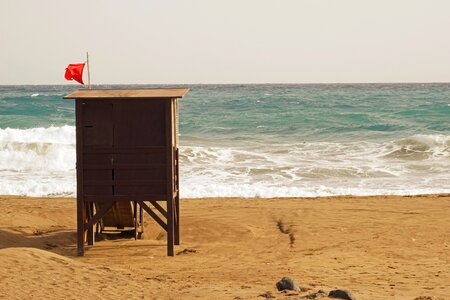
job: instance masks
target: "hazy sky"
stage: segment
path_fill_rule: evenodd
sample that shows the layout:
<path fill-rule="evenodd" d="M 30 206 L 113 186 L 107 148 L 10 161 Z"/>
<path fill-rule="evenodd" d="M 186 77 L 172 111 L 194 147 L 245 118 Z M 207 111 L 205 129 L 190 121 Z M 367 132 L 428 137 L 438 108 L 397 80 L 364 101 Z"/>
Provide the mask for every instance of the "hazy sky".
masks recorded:
<path fill-rule="evenodd" d="M 85 51 L 90 53 L 92 83 L 286 83 L 353 82 L 450 82 L 450 0 L 271 0 L 145 0 L 135 1 L 113 0 L 98 1 L 0 0 L 0 84 L 66 84 L 63 75 L 67 64 L 85 61 Z"/>

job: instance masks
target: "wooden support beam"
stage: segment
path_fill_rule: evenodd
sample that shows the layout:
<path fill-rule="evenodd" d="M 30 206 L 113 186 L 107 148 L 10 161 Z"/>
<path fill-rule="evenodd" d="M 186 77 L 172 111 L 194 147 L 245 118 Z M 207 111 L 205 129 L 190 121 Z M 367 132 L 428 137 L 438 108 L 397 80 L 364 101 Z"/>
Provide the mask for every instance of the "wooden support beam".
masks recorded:
<path fill-rule="evenodd" d="M 141 227 L 141 233 L 144 233 L 144 223 L 143 208 L 140 204 L 139 206 L 139 215 Z"/>
<path fill-rule="evenodd" d="M 163 220 L 154 212 L 146 205 L 144 201 L 138 201 L 138 202 L 143 209 L 166 231 L 167 231 L 167 224 L 165 224 Z"/>
<path fill-rule="evenodd" d="M 173 168 L 174 148 L 174 142 L 173 137 L 174 133 L 173 122 L 173 116 L 172 112 L 173 108 L 173 100 L 172 100 L 165 103 L 165 125 L 166 133 L 165 131 L 166 139 L 166 177 L 167 211 L 167 256 L 174 256 L 174 207 L 173 203 L 174 197 L 174 172 Z"/>
<path fill-rule="evenodd" d="M 108 211 L 114 204 L 116 202 L 107 202 L 101 208 L 88 222 L 86 225 L 87 228 L 91 227 L 97 223 Z"/>
<path fill-rule="evenodd" d="M 85 220 L 84 213 L 84 202 L 81 196 L 77 201 L 77 248 L 78 256 L 83 256 L 84 254 L 84 231 L 85 233 L 84 226 L 84 218 Z"/>
<path fill-rule="evenodd" d="M 137 201 L 133 201 L 133 207 L 134 223 L 135 230 L 134 234 L 135 236 L 135 240 L 139 239 L 138 238 L 138 230 L 139 226 L 138 219 L 137 205 Z"/>
<path fill-rule="evenodd" d="M 91 225 L 93 226 L 87 227 L 87 239 L 88 245 L 94 245 L 95 240 L 94 237 L 94 226 L 95 224 Z M 89 219 L 91 219 L 93 217 L 94 213 L 94 204 L 91 202 L 90 202 L 86 204 L 88 220 Z"/>
<path fill-rule="evenodd" d="M 173 203 L 173 199 L 168 199 L 167 201 L 168 205 L 168 209 L 167 228 L 167 255 L 170 256 L 174 256 L 174 218 Z"/>
<path fill-rule="evenodd" d="M 180 221 L 179 202 L 180 198 L 179 197 L 179 150 L 177 146 L 175 153 L 175 187 L 176 191 L 175 200 L 175 225 L 174 232 L 175 230 L 174 240 L 174 244 L 179 246 L 180 242 Z M 175 113 L 175 118 L 177 115 L 175 111 Z"/>
<path fill-rule="evenodd" d="M 150 204 L 151 202 L 153 206 L 167 219 L 167 213 L 159 204 L 156 200 L 149 200 Z"/>
<path fill-rule="evenodd" d="M 76 115 L 76 158 L 77 180 L 77 252 L 78 256 L 84 256 L 84 220 L 85 218 L 84 213 L 85 209 L 84 207 L 83 178 L 83 154 L 82 150 L 83 146 L 83 137 L 82 124 L 83 120 L 82 107 L 82 103 L 77 99 L 75 103 Z"/>
<path fill-rule="evenodd" d="M 180 226 L 179 219 L 179 196 L 178 193 L 175 197 L 175 201 L 174 220 L 174 243 L 175 245 L 179 245 L 180 243 L 180 234 L 179 230 Z"/>

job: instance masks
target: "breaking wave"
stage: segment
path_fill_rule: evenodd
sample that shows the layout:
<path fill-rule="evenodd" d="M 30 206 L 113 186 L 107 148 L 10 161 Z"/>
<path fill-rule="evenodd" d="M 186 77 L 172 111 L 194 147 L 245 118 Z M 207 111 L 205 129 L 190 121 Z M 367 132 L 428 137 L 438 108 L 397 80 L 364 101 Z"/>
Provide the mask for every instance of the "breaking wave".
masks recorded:
<path fill-rule="evenodd" d="M 389 194 L 406 195 L 450 192 L 450 136 L 442 135 L 415 135 L 410 137 L 386 142 L 310 142 L 291 144 L 269 144 L 243 143 L 232 146 L 212 146 L 211 141 L 203 143 L 201 139 L 196 140 L 197 146 L 184 145 L 181 137 L 180 158 L 181 196 L 185 198 L 216 197 L 303 197 L 338 195 L 382 195 Z M 0 129 L 0 194 L 7 195 L 54 196 L 75 196 L 76 190 L 75 163 L 75 128 L 71 126 L 24 129 Z"/>

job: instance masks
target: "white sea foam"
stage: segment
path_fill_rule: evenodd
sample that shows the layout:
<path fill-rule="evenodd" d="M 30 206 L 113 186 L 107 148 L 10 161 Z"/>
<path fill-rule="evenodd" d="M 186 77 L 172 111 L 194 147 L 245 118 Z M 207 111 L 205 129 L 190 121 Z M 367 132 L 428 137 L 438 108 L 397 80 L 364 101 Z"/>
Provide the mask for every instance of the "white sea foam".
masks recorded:
<path fill-rule="evenodd" d="M 383 143 L 366 142 L 340 143 L 315 142 L 292 144 L 236 145 L 232 147 L 211 147 L 196 139 L 197 146 L 184 146 L 180 147 L 181 196 L 187 198 L 210 197 L 305 197 L 339 195 L 374 195 L 391 194 L 406 195 L 450 192 L 450 136 L 440 135 L 418 135 L 407 138 Z M 76 190 L 75 165 L 75 130 L 73 126 L 24 129 L 0 129 L 0 194 L 40 196 L 56 195 L 63 196 L 75 196 Z"/>
<path fill-rule="evenodd" d="M 61 127 L 38 128 L 28 129 L 0 129 L 0 194 L 13 195 L 46 196 L 44 195 L 74 195 L 75 191 L 75 129 L 71 126 L 65 126 Z"/>
<path fill-rule="evenodd" d="M 242 147 L 224 148 L 187 146 L 181 148 L 181 191 L 183 197 L 214 197 L 218 196 L 233 197 L 305 197 L 339 195 L 385 195 L 389 194 L 406 195 L 450 192 L 450 137 L 442 135 L 417 135 L 409 138 L 383 143 L 356 142 L 352 143 L 327 143 L 321 142 L 284 145 L 261 145 L 253 147 Z"/>

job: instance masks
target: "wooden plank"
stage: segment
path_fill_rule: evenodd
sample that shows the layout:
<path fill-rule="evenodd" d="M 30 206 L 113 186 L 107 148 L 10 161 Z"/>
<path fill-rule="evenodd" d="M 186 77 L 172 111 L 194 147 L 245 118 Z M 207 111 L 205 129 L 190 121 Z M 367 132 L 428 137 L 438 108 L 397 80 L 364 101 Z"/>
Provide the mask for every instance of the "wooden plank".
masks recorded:
<path fill-rule="evenodd" d="M 174 218 L 173 195 L 173 140 L 172 135 L 173 137 L 172 101 L 166 103 L 165 112 L 166 146 L 166 160 L 167 168 L 166 175 L 167 211 L 167 256 L 174 256 Z"/>
<path fill-rule="evenodd" d="M 165 181 L 158 179 L 132 179 L 124 180 L 116 179 L 102 180 L 93 179 L 89 180 L 85 180 L 85 186 L 109 185 L 122 186 L 134 186 L 157 185 L 165 185 Z"/>
<path fill-rule="evenodd" d="M 168 227 L 166 223 L 154 212 L 147 206 L 145 202 L 142 201 L 138 201 L 138 202 L 143 209 L 167 232 L 168 231 Z"/>
<path fill-rule="evenodd" d="M 160 183 L 165 184 L 165 168 L 135 168 L 137 169 L 127 168 L 129 169 L 115 168 L 115 176 L 114 178 L 117 182 L 125 180 L 136 182 L 155 183 Z"/>
<path fill-rule="evenodd" d="M 133 201 L 133 206 L 134 222 L 134 228 L 135 232 L 134 233 L 135 240 L 139 239 L 138 238 L 138 229 L 139 225 L 138 220 L 137 206 L 138 206 L 136 201 Z"/>
<path fill-rule="evenodd" d="M 153 194 L 149 193 L 147 194 L 125 195 L 84 195 L 84 198 L 86 202 L 100 202 L 123 201 L 130 201 L 135 200 L 148 201 L 152 200 L 159 201 L 166 201 L 168 195 L 164 194 Z"/>
<path fill-rule="evenodd" d="M 94 146 L 96 147 L 90 146 L 84 146 L 84 153 L 104 153 L 109 154 L 126 153 L 124 154 L 145 153 L 164 152 L 165 148 L 164 146 L 133 146 L 133 148 L 127 147 L 108 147 Z"/>
<path fill-rule="evenodd" d="M 126 100 L 127 99 L 164 99 L 181 98 L 186 95 L 189 90 L 188 88 L 179 88 L 157 89 L 150 89 L 136 89 L 132 90 L 116 89 L 90 89 L 78 90 L 71 93 L 65 96 L 64 95 L 64 99 L 93 99 L 97 100 L 102 99 L 114 99 L 118 98 Z"/>
<path fill-rule="evenodd" d="M 155 101 L 151 102 L 147 101 L 118 101 L 114 101 L 114 120 L 115 124 L 114 135 L 114 146 L 116 147 L 133 149 L 135 147 L 155 146 L 164 147 L 165 145 L 165 135 L 164 112 L 166 101 Z"/>
<path fill-rule="evenodd" d="M 93 104 L 89 103 L 85 104 L 83 100 L 82 107 L 82 113 L 83 147 L 100 147 L 105 148 L 107 147 L 112 148 L 113 144 L 113 104 L 110 102 L 106 102 Z"/>
<path fill-rule="evenodd" d="M 90 166 L 96 166 L 107 167 L 112 168 L 112 161 L 113 157 L 112 154 L 96 153 L 84 153 L 83 156 L 83 167 L 84 169 Z"/>
<path fill-rule="evenodd" d="M 87 197 L 87 196 L 106 195 L 111 195 L 112 197 L 112 186 L 108 185 L 90 185 L 84 184 L 83 196 Z"/>
<path fill-rule="evenodd" d="M 155 184 L 151 185 L 147 184 L 148 185 L 114 185 L 114 187 L 115 195 L 119 195 L 128 196 L 133 199 L 134 199 L 133 195 L 139 195 L 146 194 L 157 193 L 161 194 L 165 192 L 165 185 L 163 184 Z"/>
<path fill-rule="evenodd" d="M 91 225 L 93 226 L 87 227 L 87 241 L 88 245 L 94 245 L 94 232 L 93 227 L 95 224 Z M 94 204 L 91 202 L 87 203 L 86 204 L 88 219 L 90 219 L 93 217 L 94 213 Z"/>
<path fill-rule="evenodd" d="M 95 216 L 94 216 L 90 219 L 86 225 L 86 227 L 91 227 L 97 223 L 108 211 L 114 204 L 116 202 L 108 202 L 110 203 L 105 203 L 103 204 L 98 212 L 96 212 Z"/>
<path fill-rule="evenodd" d="M 178 189 L 179 189 L 179 150 L 177 146 L 175 154 L 175 174 L 176 178 L 175 183 L 175 190 L 176 188 L 175 195 L 175 229 L 174 244 L 179 246 L 180 242 L 180 211 L 179 209 L 180 201 Z"/>
<path fill-rule="evenodd" d="M 134 165 L 138 166 L 142 165 L 146 165 L 165 164 L 166 160 L 165 153 L 163 152 L 159 153 L 151 152 L 153 153 L 140 153 L 139 154 L 135 153 L 117 153 L 113 154 L 114 162 L 114 167 L 124 165 Z"/>
<path fill-rule="evenodd" d="M 158 201 L 153 200 L 149 200 L 150 204 L 151 202 L 153 206 L 167 219 L 167 213 L 162 207 L 162 206 L 158 205 L 160 204 L 156 202 Z"/>
<path fill-rule="evenodd" d="M 77 253 L 79 257 L 84 255 L 84 204 L 83 179 L 83 141 L 82 122 L 83 124 L 82 115 L 82 106 L 81 102 L 77 100 L 75 104 L 76 113 L 76 158 L 77 180 Z"/>
<path fill-rule="evenodd" d="M 151 163 L 138 165 L 136 164 L 118 164 L 114 163 L 114 169 L 159 169 L 166 168 L 166 164 L 155 163 L 153 164 Z M 86 170 L 107 170 L 107 169 L 111 170 L 113 169 L 110 164 L 92 164 L 88 166 L 84 166 L 85 171 Z"/>
<path fill-rule="evenodd" d="M 144 223 L 143 208 L 140 204 L 139 206 L 139 220 L 141 227 L 141 233 L 144 233 Z"/>

